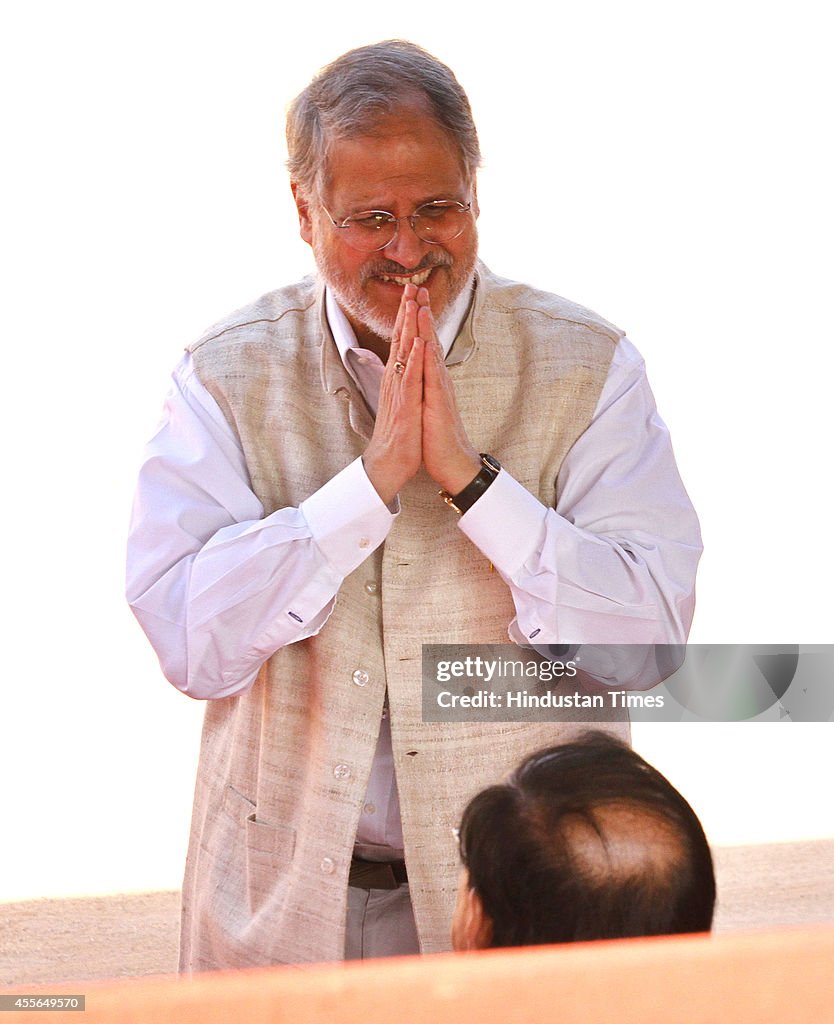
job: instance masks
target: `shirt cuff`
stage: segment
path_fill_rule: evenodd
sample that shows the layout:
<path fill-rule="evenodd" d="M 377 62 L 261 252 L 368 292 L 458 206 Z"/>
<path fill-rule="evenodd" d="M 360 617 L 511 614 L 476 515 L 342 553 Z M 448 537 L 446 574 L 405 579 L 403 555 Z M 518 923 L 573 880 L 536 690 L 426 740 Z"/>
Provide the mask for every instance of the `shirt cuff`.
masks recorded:
<path fill-rule="evenodd" d="M 326 559 L 343 578 L 359 566 L 385 539 L 395 517 L 382 501 L 365 473 L 361 458 L 357 459 L 301 503 L 300 508 L 315 543 Z"/>
<path fill-rule="evenodd" d="M 459 520 L 460 529 L 505 577 L 513 577 L 528 559 L 541 545 L 544 533 L 547 508 L 503 468 L 487 490 Z"/>

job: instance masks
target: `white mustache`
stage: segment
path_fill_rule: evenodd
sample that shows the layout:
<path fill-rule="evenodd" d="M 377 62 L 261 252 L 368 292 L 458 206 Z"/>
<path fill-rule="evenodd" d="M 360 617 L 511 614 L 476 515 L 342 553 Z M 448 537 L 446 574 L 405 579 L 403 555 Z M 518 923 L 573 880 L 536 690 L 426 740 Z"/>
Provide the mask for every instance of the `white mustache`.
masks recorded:
<path fill-rule="evenodd" d="M 435 267 L 450 267 L 452 263 L 452 258 L 438 253 L 437 255 L 431 254 L 425 257 L 416 267 L 406 268 L 393 261 L 382 260 L 370 266 L 364 267 L 361 272 L 362 283 L 373 277 L 380 276 L 410 276 Z"/>

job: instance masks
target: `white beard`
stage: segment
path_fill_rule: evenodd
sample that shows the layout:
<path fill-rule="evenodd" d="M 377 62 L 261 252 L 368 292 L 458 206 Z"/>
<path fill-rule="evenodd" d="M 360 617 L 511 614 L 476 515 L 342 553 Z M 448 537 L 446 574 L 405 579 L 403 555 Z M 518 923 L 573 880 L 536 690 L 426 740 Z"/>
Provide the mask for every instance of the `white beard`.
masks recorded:
<path fill-rule="evenodd" d="M 376 309 L 368 299 L 362 287 L 362 282 L 348 277 L 336 268 L 325 247 L 316 242 L 317 232 L 313 244 L 314 257 L 321 277 L 348 318 L 362 325 L 382 340 L 390 342 L 396 322 L 396 312 L 389 316 Z M 474 251 L 470 266 L 464 267 L 457 261 L 451 264 L 439 263 L 438 266 L 448 266 L 450 292 L 445 308 L 434 319 L 438 330 L 445 324 L 452 311 L 456 299 L 471 281 L 475 262 Z M 384 261 L 384 254 L 380 252 L 380 259 Z"/>

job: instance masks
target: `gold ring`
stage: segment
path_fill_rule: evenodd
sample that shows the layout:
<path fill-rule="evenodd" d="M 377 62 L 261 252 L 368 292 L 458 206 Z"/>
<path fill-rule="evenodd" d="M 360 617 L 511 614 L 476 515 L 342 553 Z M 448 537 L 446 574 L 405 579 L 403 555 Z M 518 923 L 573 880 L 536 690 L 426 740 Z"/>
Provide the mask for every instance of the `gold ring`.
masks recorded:
<path fill-rule="evenodd" d="M 406 367 L 404 362 L 399 361 L 395 361 L 394 366 L 394 371 L 396 375 L 401 376 L 404 372 Z"/>

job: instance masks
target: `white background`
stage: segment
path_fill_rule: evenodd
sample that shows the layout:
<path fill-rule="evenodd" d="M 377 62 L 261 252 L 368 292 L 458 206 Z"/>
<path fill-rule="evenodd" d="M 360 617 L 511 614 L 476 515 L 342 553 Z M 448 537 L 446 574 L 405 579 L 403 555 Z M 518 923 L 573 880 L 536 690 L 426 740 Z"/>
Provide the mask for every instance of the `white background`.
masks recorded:
<path fill-rule="evenodd" d="M 123 547 L 135 474 L 180 351 L 215 319 L 310 268 L 310 259 L 297 234 L 284 168 L 283 109 L 318 67 L 352 46 L 392 36 L 411 37 L 451 65 L 471 97 L 485 157 L 480 183 L 482 254 L 495 271 L 563 293 L 624 327 L 645 356 L 659 406 L 673 433 L 680 468 L 702 520 L 705 545 L 693 642 L 818 643 L 832 641 L 830 539 L 831 238 L 830 57 L 819 6 L 807 2 L 581 3 L 542 5 L 516 0 L 491 16 L 475 5 L 216 3 L 80 3 L 19 5 L 0 31 L 3 120 L 3 466 L 4 668 L 0 752 L 0 900 L 179 886 L 202 708 L 168 687 L 122 599 Z M 833 836 L 831 724 L 643 725 L 634 741 L 690 798 L 716 844 Z"/>

